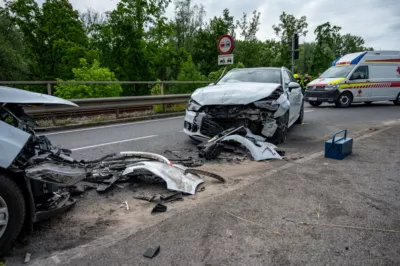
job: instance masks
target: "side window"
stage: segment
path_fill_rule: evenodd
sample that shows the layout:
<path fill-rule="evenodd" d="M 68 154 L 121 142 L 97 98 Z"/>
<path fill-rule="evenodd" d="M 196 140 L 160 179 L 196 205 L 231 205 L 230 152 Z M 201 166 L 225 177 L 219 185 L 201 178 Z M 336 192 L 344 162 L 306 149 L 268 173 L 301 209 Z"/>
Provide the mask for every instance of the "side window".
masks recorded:
<path fill-rule="evenodd" d="M 359 66 L 353 73 L 350 79 L 352 80 L 363 79 L 368 79 L 369 77 L 369 75 L 368 66 Z"/>

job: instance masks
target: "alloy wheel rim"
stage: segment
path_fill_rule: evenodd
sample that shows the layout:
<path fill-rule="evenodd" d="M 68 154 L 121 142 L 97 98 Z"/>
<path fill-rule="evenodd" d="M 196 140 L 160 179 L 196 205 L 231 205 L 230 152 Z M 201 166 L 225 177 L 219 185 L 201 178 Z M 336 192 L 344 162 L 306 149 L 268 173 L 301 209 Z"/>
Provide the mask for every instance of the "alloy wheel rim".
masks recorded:
<path fill-rule="evenodd" d="M 345 95 L 341 97 L 340 100 L 341 104 L 343 105 L 347 105 L 349 101 L 349 100 L 348 96 Z"/>
<path fill-rule="evenodd" d="M 0 196 L 0 238 L 3 236 L 6 230 L 8 224 L 9 218 L 8 208 L 6 203 L 4 199 Z"/>

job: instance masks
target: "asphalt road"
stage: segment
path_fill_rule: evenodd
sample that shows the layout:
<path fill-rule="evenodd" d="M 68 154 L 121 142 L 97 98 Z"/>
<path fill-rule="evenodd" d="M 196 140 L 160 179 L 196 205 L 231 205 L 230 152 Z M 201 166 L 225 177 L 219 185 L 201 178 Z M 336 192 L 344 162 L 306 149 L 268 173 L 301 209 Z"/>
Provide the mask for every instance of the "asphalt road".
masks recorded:
<path fill-rule="evenodd" d="M 168 218 L 137 232 L 124 231 L 115 243 L 112 238 L 55 254 L 50 259 L 31 262 L 34 266 L 61 265 L 232 265 L 400 265 L 400 226 L 398 214 L 400 210 L 400 180 L 399 173 L 400 141 L 398 134 L 400 127 L 397 122 L 397 126 L 383 130 L 373 131 L 355 140 L 352 154 L 344 160 L 335 160 L 324 158 L 321 153 L 314 154 L 294 163 L 284 165 L 275 172 L 267 172 L 252 176 L 253 183 L 221 196 L 210 202 L 204 202 L 176 213 L 166 212 Z M 349 111 L 353 116 L 359 112 L 385 115 L 384 107 L 360 108 Z M 161 246 L 160 254 L 152 259 L 145 258 L 143 254 L 148 247 Z M 332 109 L 322 109 L 321 113 L 332 113 Z M 321 126 L 323 120 L 314 116 L 319 121 Z M 386 112 L 395 108 L 387 107 Z M 367 111 L 374 108 L 374 112 Z"/>
<path fill-rule="evenodd" d="M 128 151 L 145 151 L 163 154 L 167 150 L 180 152 L 186 154 L 196 148 L 182 131 L 183 125 L 183 117 L 166 119 L 105 126 L 50 133 L 46 134 L 54 145 L 60 145 L 73 150 L 74 157 L 78 159 L 94 159 L 113 152 Z M 362 104 L 354 105 L 350 108 L 344 109 L 338 109 L 328 103 L 316 108 L 306 104 L 304 125 L 294 125 L 290 130 L 287 142 L 281 145 L 285 149 L 295 152 L 305 152 L 315 147 L 309 143 L 319 143 L 328 138 L 335 132 L 342 129 L 347 129 L 350 136 L 354 132 L 385 121 L 400 119 L 400 108 L 389 102 L 375 103 L 370 106 Z"/>

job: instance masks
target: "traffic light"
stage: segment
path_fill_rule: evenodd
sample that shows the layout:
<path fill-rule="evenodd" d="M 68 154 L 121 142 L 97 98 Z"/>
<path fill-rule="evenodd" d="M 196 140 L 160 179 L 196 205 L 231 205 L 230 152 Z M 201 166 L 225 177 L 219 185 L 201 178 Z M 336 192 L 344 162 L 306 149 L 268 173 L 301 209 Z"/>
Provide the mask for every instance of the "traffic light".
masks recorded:
<path fill-rule="evenodd" d="M 300 59 L 299 58 L 299 51 L 294 51 L 294 60 Z"/>
<path fill-rule="evenodd" d="M 295 34 L 294 35 L 293 41 L 294 43 L 294 50 L 297 50 L 299 47 L 299 37 L 297 33 Z"/>

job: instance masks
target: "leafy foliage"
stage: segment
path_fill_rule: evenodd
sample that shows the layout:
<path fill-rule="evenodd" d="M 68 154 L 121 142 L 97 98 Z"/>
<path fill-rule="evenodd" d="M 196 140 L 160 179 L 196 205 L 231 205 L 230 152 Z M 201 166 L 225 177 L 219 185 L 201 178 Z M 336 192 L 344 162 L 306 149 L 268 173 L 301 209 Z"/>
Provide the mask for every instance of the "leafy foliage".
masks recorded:
<path fill-rule="evenodd" d="M 91 85 L 65 84 L 61 84 L 54 87 L 56 88 L 55 95 L 65 99 L 90 98 L 111 97 L 115 97 L 119 96 L 122 91 L 121 85 L 117 84 L 109 84 L 103 85 L 95 84 Z M 68 81 L 118 81 L 115 77 L 114 73 L 107 68 L 101 68 L 99 63 L 96 59 L 90 67 L 85 59 L 81 59 L 81 68 L 75 68 L 72 70 L 74 74 L 74 79 Z M 57 81 L 62 81 L 61 79 L 57 79 Z"/>
<path fill-rule="evenodd" d="M 120 0 L 114 10 L 103 14 L 90 9 L 78 13 L 68 0 L 45 0 L 41 6 L 34 0 L 6 0 L 5 8 L 0 8 L 0 80 L 52 80 L 56 79 L 69 80 L 128 80 L 139 81 L 166 80 L 217 80 L 225 70 L 217 64 L 218 54 L 217 41 L 222 34 L 230 34 L 235 38 L 234 60 L 239 63 L 227 67 L 228 70 L 234 67 L 248 67 L 291 66 L 291 47 L 293 34 L 297 32 L 302 40 L 310 30 L 305 16 L 296 17 L 283 11 L 279 18 L 279 22 L 272 27 L 278 38 L 262 40 L 257 38 L 260 24 L 260 13 L 254 10 L 251 14 L 244 13 L 238 20 L 226 9 L 218 16 L 205 20 L 206 11 L 202 4 L 194 5 L 192 0 L 174 0 L 175 13 L 172 19 L 166 18 L 166 10 L 173 0 Z M 300 46 L 300 57 L 295 63 L 296 72 L 308 73 L 314 75 L 326 69 L 334 59 L 348 53 L 372 49 L 365 46 L 363 37 L 340 33 L 342 28 L 326 22 L 316 27 L 314 31 L 316 38 L 314 42 L 303 42 Z M 139 85 L 126 85 L 113 89 L 107 89 L 107 86 L 73 86 L 59 85 L 57 91 L 58 95 L 66 98 L 87 97 L 99 97 L 121 95 L 147 95 L 155 92 L 157 86 Z M 166 93 L 189 93 L 203 84 L 184 84 L 165 87 Z M 26 87 L 27 89 L 42 90 L 35 87 Z"/>

